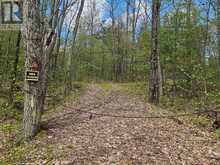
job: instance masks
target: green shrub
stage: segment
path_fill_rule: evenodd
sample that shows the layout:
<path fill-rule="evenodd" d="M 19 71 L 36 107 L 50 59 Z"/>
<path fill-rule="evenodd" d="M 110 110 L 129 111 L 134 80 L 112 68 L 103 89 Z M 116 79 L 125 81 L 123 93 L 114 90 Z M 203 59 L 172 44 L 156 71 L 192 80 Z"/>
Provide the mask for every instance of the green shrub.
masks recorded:
<path fill-rule="evenodd" d="M 10 123 L 4 123 L 6 124 L 1 124 L 0 127 L 0 131 L 2 131 L 6 133 L 6 132 L 10 133 L 11 132 L 16 128 L 17 128 L 14 124 Z"/>
<path fill-rule="evenodd" d="M 209 92 L 208 94 L 208 98 L 211 103 L 214 104 L 220 104 L 220 92 Z"/>
<path fill-rule="evenodd" d="M 17 92 L 15 96 L 15 100 L 18 102 L 23 102 L 24 100 L 24 94 L 21 92 Z"/>
<path fill-rule="evenodd" d="M 0 119 L 5 119 L 12 118 L 18 120 L 22 119 L 21 118 L 21 111 L 20 111 L 16 109 L 11 106 L 8 106 L 7 104 L 4 104 L 0 105 Z"/>

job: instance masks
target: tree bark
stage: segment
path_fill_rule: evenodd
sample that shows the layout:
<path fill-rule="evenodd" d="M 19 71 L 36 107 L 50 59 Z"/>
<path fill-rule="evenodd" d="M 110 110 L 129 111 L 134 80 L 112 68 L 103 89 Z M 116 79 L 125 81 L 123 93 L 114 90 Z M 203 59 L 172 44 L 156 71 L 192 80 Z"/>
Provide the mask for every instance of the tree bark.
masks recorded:
<path fill-rule="evenodd" d="M 35 0 L 24 0 L 23 5 L 23 16 L 24 20 L 23 24 L 22 33 L 24 39 L 25 47 L 25 71 L 33 70 L 33 65 L 37 65 L 37 69 L 36 67 L 35 70 L 39 71 L 39 82 L 33 82 L 25 80 L 24 83 L 25 98 L 24 103 L 23 129 L 23 135 L 25 140 L 31 139 L 38 131 L 40 127 L 41 115 L 43 111 L 44 103 L 47 87 L 47 79 L 49 58 L 51 54 L 55 44 L 56 39 L 56 35 L 53 31 L 49 26 L 48 22 L 42 17 L 39 2 Z"/>
<path fill-rule="evenodd" d="M 163 81 L 159 78 L 163 77 L 159 74 L 161 74 L 160 69 L 159 50 L 159 26 L 160 8 L 160 0 L 153 0 L 152 9 L 152 35 L 152 41 L 150 62 L 151 68 L 150 68 L 149 87 L 149 102 L 152 103 L 158 104 L 159 103 L 160 93 L 160 82 Z"/>

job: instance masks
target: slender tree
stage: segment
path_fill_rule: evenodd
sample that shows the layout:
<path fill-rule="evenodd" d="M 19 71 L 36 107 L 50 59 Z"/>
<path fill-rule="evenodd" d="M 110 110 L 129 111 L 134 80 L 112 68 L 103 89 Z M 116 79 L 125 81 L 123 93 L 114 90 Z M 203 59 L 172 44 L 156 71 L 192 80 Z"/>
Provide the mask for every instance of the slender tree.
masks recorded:
<path fill-rule="evenodd" d="M 220 66 L 220 0 L 215 0 L 217 1 L 216 6 L 217 4 L 217 38 L 218 52 L 218 62 Z"/>
<path fill-rule="evenodd" d="M 72 54 L 69 54 L 68 64 L 67 67 L 66 71 L 65 90 L 65 94 L 68 94 L 72 87 L 73 76 L 74 66 L 73 67 L 74 53 L 75 43 L 78 31 L 78 30 L 80 23 L 80 19 L 83 11 L 85 0 L 81 0 L 79 10 L 76 17 L 75 25 L 73 31 L 72 49 Z"/>
<path fill-rule="evenodd" d="M 153 0 L 152 5 L 152 22 L 151 43 L 151 52 L 150 63 L 151 69 L 150 67 L 149 86 L 149 102 L 157 104 L 159 103 L 160 95 L 160 85 L 161 77 L 159 56 L 159 23 L 160 11 L 160 7 L 161 3 L 160 0 Z"/>

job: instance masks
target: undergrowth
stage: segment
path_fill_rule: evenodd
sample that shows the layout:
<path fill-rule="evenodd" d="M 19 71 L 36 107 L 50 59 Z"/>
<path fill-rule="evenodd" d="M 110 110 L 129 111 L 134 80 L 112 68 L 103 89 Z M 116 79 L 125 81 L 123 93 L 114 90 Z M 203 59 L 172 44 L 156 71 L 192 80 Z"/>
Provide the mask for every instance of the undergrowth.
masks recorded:
<path fill-rule="evenodd" d="M 178 97 L 172 98 L 165 95 L 166 96 L 161 96 L 160 100 L 160 104 L 159 106 L 165 109 L 167 109 L 175 113 L 194 112 L 194 109 L 198 109 L 205 106 L 205 104 L 203 101 L 203 100 L 196 98 L 189 99 L 181 97 Z M 147 98 L 148 91 L 148 87 L 146 83 L 142 82 L 136 82 L 134 83 L 124 83 L 118 84 L 124 89 L 133 92 L 145 95 Z M 188 118 L 193 124 L 199 127 L 203 127 L 207 128 L 212 126 L 213 120 L 207 116 L 205 115 L 200 116 L 194 115 L 192 115 L 188 117 Z M 215 103 L 216 104 L 219 97 L 219 95 L 213 95 L 212 93 L 211 97 L 212 95 L 211 99 L 213 104 Z M 220 129 L 218 129 L 215 131 L 218 137 L 220 137 Z M 210 96 L 208 99 L 210 100 Z"/>
<path fill-rule="evenodd" d="M 210 119 L 206 116 L 191 116 L 190 119 L 192 123 L 198 126 L 203 127 L 207 127 L 211 125 L 212 121 L 211 119 Z"/>
<path fill-rule="evenodd" d="M 102 89 L 107 90 L 111 90 L 113 88 L 113 84 L 110 82 L 102 82 L 100 83 L 99 84 L 99 85 Z"/>
<path fill-rule="evenodd" d="M 0 152 L 0 165 L 16 164 L 20 162 L 26 158 L 27 154 L 35 149 L 35 145 L 34 147 L 31 143 L 25 143 L 18 146 L 14 146 L 14 141 L 19 132 L 21 127 L 22 115 L 22 111 L 17 109 L 14 107 L 10 106 L 6 103 L 5 103 L 0 106 L 0 121 L 4 121 L 0 124 L 0 139 L 1 137 L 0 146 L 0 151 L 2 146 L 3 147 L 4 152 L 2 156 Z M 76 82 L 73 83 L 73 88 L 69 96 L 66 97 L 61 100 L 57 101 L 56 98 L 49 103 L 51 105 L 49 105 L 52 109 L 49 110 L 45 112 L 44 116 L 47 117 L 51 117 L 52 113 L 53 113 L 57 112 L 54 110 L 52 104 L 54 104 L 56 108 L 57 107 L 61 107 L 57 109 L 57 111 L 63 109 L 62 104 L 62 102 L 71 102 L 78 99 L 80 95 L 86 87 L 87 85 L 86 83 Z M 35 138 L 35 139 L 39 139 L 44 137 L 47 136 L 47 131 L 43 130 L 39 132 L 39 133 Z M 44 155 L 46 160 L 51 158 L 51 153 L 50 148 L 48 145 L 48 150 Z M 19 97 L 19 101 L 24 99 L 21 97 Z"/>
<path fill-rule="evenodd" d="M 119 86 L 120 86 L 124 89 L 130 92 L 134 92 L 138 94 L 142 94 L 147 95 L 147 86 L 145 82 L 136 82 L 132 83 L 120 83 Z"/>
<path fill-rule="evenodd" d="M 11 119 L 21 120 L 22 111 L 19 110 L 13 107 L 8 105 L 7 103 L 2 103 L 4 104 L 0 105 L 0 120 L 4 120 Z"/>

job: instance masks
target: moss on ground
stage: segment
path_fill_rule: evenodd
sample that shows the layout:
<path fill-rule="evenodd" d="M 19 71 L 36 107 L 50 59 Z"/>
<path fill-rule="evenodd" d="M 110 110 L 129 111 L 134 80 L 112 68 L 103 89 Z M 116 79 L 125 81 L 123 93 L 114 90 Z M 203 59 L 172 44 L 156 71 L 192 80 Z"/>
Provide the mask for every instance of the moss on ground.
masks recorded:
<path fill-rule="evenodd" d="M 111 90 L 113 88 L 113 84 L 110 82 L 101 82 L 103 83 L 99 83 L 99 85 L 102 89 L 107 90 Z"/>

